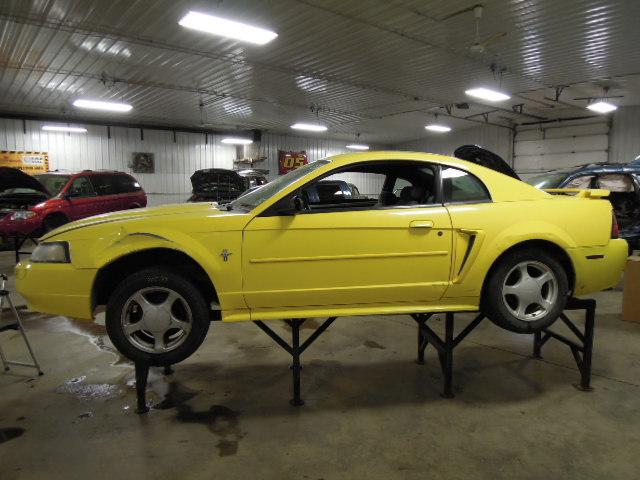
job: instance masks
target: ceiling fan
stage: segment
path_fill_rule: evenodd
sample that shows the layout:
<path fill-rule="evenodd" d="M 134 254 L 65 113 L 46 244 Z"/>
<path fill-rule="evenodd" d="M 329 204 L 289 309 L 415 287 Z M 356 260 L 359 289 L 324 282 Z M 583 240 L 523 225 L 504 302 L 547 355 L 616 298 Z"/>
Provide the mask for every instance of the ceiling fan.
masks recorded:
<path fill-rule="evenodd" d="M 469 47 L 469 51 L 473 53 L 480 54 L 484 53 L 486 50 L 488 45 L 507 35 L 505 31 L 497 32 L 488 36 L 484 40 L 480 41 L 480 22 L 482 18 L 484 7 L 481 5 L 477 5 L 473 7 L 473 11 L 475 19 L 475 30 L 476 30 L 474 43 Z"/>

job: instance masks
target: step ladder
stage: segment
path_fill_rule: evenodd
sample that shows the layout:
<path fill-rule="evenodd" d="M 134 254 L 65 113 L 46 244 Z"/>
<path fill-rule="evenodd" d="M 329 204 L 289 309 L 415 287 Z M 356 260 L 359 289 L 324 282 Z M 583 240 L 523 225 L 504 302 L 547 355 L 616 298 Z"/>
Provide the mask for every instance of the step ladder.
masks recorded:
<path fill-rule="evenodd" d="M 3 307 L 6 299 L 9 307 L 7 311 L 13 313 L 13 318 L 4 319 L 0 316 L 0 329 L 0 333 L 11 330 L 19 331 L 21 333 L 33 362 L 34 363 L 27 363 L 16 361 L 11 361 L 6 358 L 0 344 L 0 360 L 5 372 L 10 370 L 10 365 L 30 367 L 37 369 L 39 375 L 44 375 L 38 363 L 24 329 L 22 323 L 20 316 L 11 299 L 9 291 L 5 288 L 8 278 L 5 274 L 0 274 L 0 315 L 5 311 Z"/>

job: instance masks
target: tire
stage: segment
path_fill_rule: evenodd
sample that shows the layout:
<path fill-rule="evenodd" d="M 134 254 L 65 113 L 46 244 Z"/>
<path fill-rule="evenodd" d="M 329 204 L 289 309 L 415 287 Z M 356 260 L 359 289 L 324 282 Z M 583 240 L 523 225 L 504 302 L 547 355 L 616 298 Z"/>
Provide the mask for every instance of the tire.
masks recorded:
<path fill-rule="evenodd" d="M 123 280 L 111 295 L 107 303 L 106 312 L 106 327 L 109 337 L 120 353 L 134 362 L 143 362 L 153 366 L 162 366 L 171 365 L 184 360 L 194 353 L 203 342 L 210 326 L 209 306 L 203 295 L 194 284 L 181 275 L 172 272 L 167 268 L 158 267 L 146 269 L 131 275 Z"/>
<path fill-rule="evenodd" d="M 524 248 L 510 253 L 500 260 L 490 274 L 484 289 L 481 307 L 484 314 L 495 324 L 507 330 L 518 333 L 534 333 L 552 324 L 564 309 L 569 292 L 568 278 L 565 269 L 555 257 L 539 249 Z"/>
<path fill-rule="evenodd" d="M 46 217 L 43 222 L 43 228 L 42 226 L 43 233 L 47 233 L 69 222 L 68 218 L 61 214 L 53 214 Z"/>

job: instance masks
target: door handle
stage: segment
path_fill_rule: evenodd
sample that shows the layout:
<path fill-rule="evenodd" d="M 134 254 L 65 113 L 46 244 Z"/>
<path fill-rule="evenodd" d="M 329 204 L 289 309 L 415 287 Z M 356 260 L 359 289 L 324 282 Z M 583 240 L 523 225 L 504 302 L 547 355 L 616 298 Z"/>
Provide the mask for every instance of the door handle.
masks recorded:
<path fill-rule="evenodd" d="M 433 221 L 427 220 L 414 220 L 416 221 L 411 221 L 409 225 L 410 228 L 431 229 L 434 225 Z"/>

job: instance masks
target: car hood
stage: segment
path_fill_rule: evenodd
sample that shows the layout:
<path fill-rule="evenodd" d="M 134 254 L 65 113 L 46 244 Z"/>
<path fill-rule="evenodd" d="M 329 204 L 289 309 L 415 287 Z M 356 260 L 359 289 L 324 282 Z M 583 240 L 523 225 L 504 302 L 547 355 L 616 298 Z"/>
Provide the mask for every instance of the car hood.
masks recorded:
<path fill-rule="evenodd" d="M 71 231 L 100 224 L 120 222 L 126 222 L 132 220 L 141 220 L 172 215 L 184 215 L 201 212 L 203 213 L 207 212 L 209 216 L 223 216 L 228 215 L 232 212 L 220 211 L 215 203 L 207 202 L 201 203 L 192 203 L 170 204 L 153 207 L 127 210 L 99 215 L 87 218 L 67 224 L 55 230 L 44 236 L 41 240 L 46 240 L 51 237 Z"/>
<path fill-rule="evenodd" d="M 226 176 L 229 175 L 229 170 L 219 169 L 207 169 L 205 170 L 199 170 L 193 173 L 190 179 L 194 193 L 205 193 L 220 188 L 227 190 L 231 188 L 239 188 L 244 190 L 244 181 L 237 173 L 234 178 L 235 182 L 230 182 L 224 180 L 220 181 L 220 175 Z"/>
<path fill-rule="evenodd" d="M 50 196 L 49 192 L 46 189 L 37 179 L 15 168 L 5 167 L 0 167 L 0 192 L 11 189 L 20 188 L 35 190 Z"/>
<path fill-rule="evenodd" d="M 501 157 L 494 153 L 477 145 L 464 145 L 457 148 L 454 152 L 455 157 L 499 172 L 516 179 L 521 180 L 519 176 L 515 172 Z"/>

